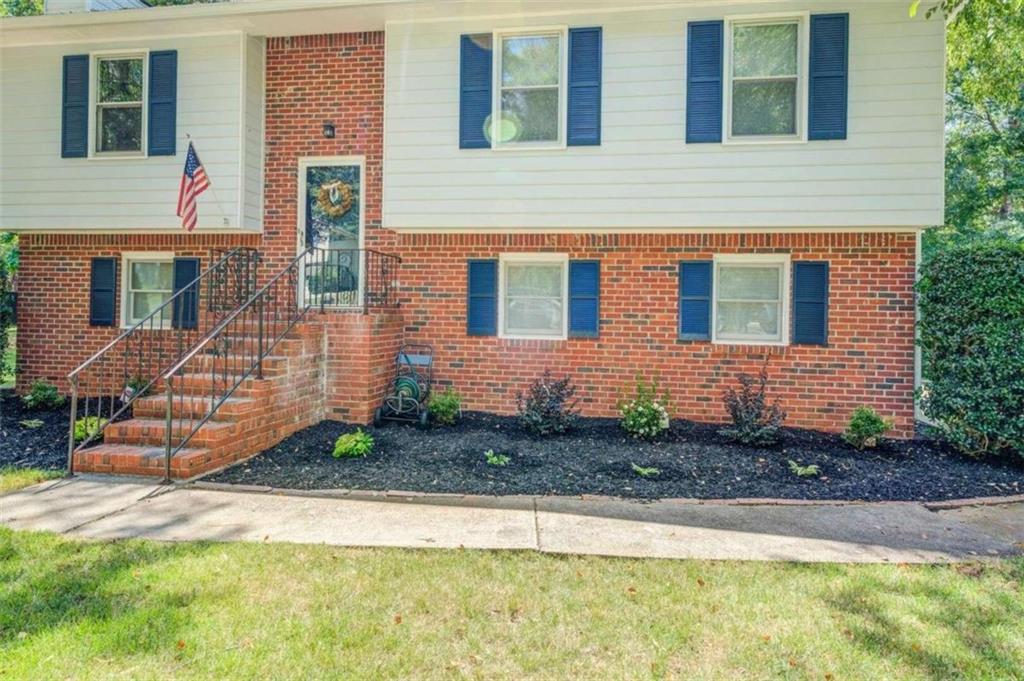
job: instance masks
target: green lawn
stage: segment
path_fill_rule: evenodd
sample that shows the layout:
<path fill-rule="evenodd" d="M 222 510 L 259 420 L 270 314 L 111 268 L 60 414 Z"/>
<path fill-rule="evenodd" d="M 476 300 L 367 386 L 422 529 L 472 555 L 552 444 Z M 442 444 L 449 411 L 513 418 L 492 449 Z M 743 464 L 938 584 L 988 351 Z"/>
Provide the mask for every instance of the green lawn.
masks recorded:
<path fill-rule="evenodd" d="M 0 494 L 12 491 L 33 485 L 63 475 L 63 471 L 45 470 L 27 468 L 4 467 L 0 467 Z"/>
<path fill-rule="evenodd" d="M 606 559 L 593 557 L 557 557 L 524 552 L 358 549 L 272 544 L 163 544 L 148 542 L 83 543 L 45 534 L 18 533 L 0 528 L 0 679 L 338 678 L 474 678 L 617 679 L 621 678 L 1014 679 L 1024 675 L 1024 562 L 954 567 L 854 566 Z"/>

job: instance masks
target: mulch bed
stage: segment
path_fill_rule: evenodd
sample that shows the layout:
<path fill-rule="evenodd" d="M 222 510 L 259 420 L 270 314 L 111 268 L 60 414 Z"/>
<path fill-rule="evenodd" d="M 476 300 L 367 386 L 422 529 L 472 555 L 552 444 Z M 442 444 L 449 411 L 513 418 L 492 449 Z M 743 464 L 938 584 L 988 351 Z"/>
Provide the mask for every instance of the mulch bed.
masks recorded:
<path fill-rule="evenodd" d="M 1024 494 L 1024 458 L 999 461 L 969 459 L 931 440 L 887 441 L 875 450 L 860 453 L 836 436 L 787 428 L 781 442 L 770 449 L 732 445 L 717 434 L 718 426 L 677 421 L 666 435 L 651 443 L 626 436 L 613 419 L 584 419 L 572 434 L 542 439 L 525 432 L 514 418 L 472 413 L 465 416 L 457 426 L 424 430 L 396 423 L 366 430 L 377 440 L 373 454 L 363 459 L 334 459 L 330 454 L 336 437 L 356 428 L 335 422 L 324 422 L 300 432 L 253 459 L 206 478 L 210 481 L 306 490 L 323 489 L 397 490 L 422 492 L 496 495 L 604 495 L 642 499 L 673 498 L 778 498 L 820 500 L 890 500 L 925 501 Z M 788 460 L 821 468 L 819 478 L 800 478 L 790 470 Z M 511 458 L 506 466 L 488 465 L 484 453 L 487 449 Z M 632 469 L 632 464 L 660 469 L 658 476 L 645 479 Z"/>
<path fill-rule="evenodd" d="M 12 390 L 0 390 L 0 468 L 10 466 L 21 468 L 64 469 L 67 463 L 67 447 L 69 420 L 69 406 L 54 410 L 31 410 L 26 408 Z M 31 427 L 24 425 L 25 421 L 41 421 L 42 425 Z"/>

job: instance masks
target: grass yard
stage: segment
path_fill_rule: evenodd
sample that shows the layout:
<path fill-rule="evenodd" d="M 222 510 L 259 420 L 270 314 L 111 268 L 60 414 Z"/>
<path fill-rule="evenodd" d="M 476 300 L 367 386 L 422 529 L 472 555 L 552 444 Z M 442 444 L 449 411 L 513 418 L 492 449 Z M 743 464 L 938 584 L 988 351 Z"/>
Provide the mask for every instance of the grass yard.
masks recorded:
<path fill-rule="evenodd" d="M 275 544 L 163 544 L 147 542 L 83 543 L 45 534 L 19 533 L 0 528 L 0 676 L 5 679 L 334 678 L 783 678 L 1024 679 L 1024 562 L 946 567 L 801 565 L 758 563 L 688 562 L 548 556 L 534 553 L 340 548 Z"/>
<path fill-rule="evenodd" d="M 0 467 L 0 494 L 16 490 L 62 476 L 64 471 L 43 470 L 28 468 Z"/>

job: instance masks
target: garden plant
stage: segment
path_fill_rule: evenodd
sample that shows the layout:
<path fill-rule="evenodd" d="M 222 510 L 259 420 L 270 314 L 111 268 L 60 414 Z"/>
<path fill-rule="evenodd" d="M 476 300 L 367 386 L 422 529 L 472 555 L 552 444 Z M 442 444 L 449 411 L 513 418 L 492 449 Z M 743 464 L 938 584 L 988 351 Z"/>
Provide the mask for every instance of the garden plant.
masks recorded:
<path fill-rule="evenodd" d="M 780 430 L 785 419 L 785 413 L 777 402 L 768 403 L 766 392 L 768 380 L 767 368 L 763 366 L 757 378 L 744 373 L 739 376 L 740 389 L 728 388 L 723 395 L 723 401 L 732 421 L 732 426 L 720 430 L 722 435 L 738 442 L 748 445 L 763 446 L 773 444 L 778 440 Z"/>
<path fill-rule="evenodd" d="M 668 411 L 670 397 L 667 390 L 659 399 L 657 395 L 658 388 L 656 380 L 648 384 L 639 375 L 636 380 L 634 396 L 628 400 L 620 399 L 618 407 L 621 418 L 620 423 L 623 429 L 636 438 L 653 438 L 667 430 L 670 424 L 670 419 Z"/>
<path fill-rule="evenodd" d="M 565 433 L 573 427 L 578 417 L 576 389 L 569 376 L 556 380 L 547 369 L 542 376 L 532 382 L 526 394 L 517 393 L 516 398 L 517 410 L 521 424 L 529 431 L 539 435 L 548 435 Z"/>

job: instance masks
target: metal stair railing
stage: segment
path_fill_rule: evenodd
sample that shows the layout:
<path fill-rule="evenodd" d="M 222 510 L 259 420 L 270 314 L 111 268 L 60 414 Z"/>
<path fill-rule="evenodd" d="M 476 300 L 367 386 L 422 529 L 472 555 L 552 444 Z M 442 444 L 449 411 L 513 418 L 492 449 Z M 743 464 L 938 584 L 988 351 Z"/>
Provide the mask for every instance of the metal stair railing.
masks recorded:
<path fill-rule="evenodd" d="M 113 423 L 129 412 L 135 402 L 150 393 L 169 366 L 173 366 L 224 317 L 250 298 L 256 286 L 260 257 L 256 249 L 241 247 L 228 250 L 214 249 L 210 254 L 211 265 L 144 318 L 127 329 L 69 374 L 71 398 L 68 451 L 68 474 L 74 473 L 74 455 L 100 440 L 104 424 Z M 76 421 L 84 417 L 82 438 L 75 442 Z M 185 320 L 185 310 L 197 309 L 196 320 Z"/>

